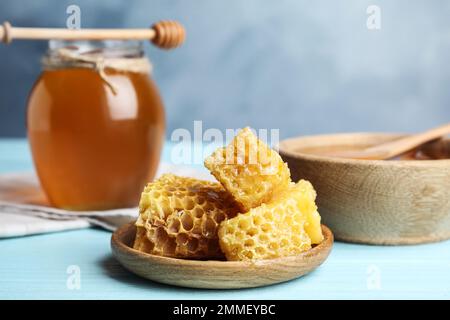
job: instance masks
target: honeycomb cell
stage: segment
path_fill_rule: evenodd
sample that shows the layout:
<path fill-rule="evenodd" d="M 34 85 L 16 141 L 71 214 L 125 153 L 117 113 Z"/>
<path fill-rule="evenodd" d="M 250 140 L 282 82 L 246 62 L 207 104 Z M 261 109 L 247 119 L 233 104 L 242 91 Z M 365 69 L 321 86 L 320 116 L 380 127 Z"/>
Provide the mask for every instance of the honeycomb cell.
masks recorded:
<path fill-rule="evenodd" d="M 137 231 L 134 248 L 152 254 L 179 258 L 200 259 L 223 258 L 224 256 L 219 246 L 217 234 L 219 223 L 235 216 L 239 210 L 238 205 L 219 183 L 204 181 L 191 178 L 177 176 L 170 174 L 166 174 L 159 179 L 147 185 L 142 194 L 139 206 L 140 215 L 136 222 Z"/>
<path fill-rule="evenodd" d="M 146 236 L 146 230 L 144 227 L 140 227 L 138 226 L 137 228 L 136 235 L 133 248 L 140 251 L 147 252 L 151 252 L 153 249 L 154 245 L 150 242 Z"/>
<path fill-rule="evenodd" d="M 286 189 L 290 183 L 290 171 L 277 152 L 268 147 L 265 143 L 258 139 L 249 128 L 244 128 L 236 135 L 229 145 L 224 148 L 219 148 L 210 156 L 205 159 L 205 165 L 209 170 L 233 197 L 239 204 L 243 213 L 264 203 L 269 201 L 278 191 Z"/>
<path fill-rule="evenodd" d="M 219 228 L 219 243 L 228 260 L 247 260 L 275 258 L 297 254 L 310 248 L 314 244 L 320 243 L 323 239 L 320 223 L 320 219 L 315 202 L 316 194 L 312 186 L 308 181 L 301 180 L 296 184 L 291 186 L 284 192 L 279 194 L 270 202 L 252 209 L 248 212 L 222 222 Z"/>

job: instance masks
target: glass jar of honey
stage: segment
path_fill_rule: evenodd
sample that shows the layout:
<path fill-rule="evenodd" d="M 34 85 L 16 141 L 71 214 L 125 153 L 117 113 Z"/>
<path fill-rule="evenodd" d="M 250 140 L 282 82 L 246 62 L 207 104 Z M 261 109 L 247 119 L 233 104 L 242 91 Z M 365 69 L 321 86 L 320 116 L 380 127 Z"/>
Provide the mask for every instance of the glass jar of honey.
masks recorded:
<path fill-rule="evenodd" d="M 126 41 L 50 41 L 49 49 L 43 60 L 43 70 L 36 82 L 29 96 L 27 112 L 27 130 L 34 163 L 41 185 L 45 192 L 51 205 L 61 208 L 73 210 L 101 210 L 136 206 L 145 183 L 153 178 L 157 169 L 164 137 L 165 121 L 163 105 L 157 88 L 150 76 L 150 63 L 144 55 L 141 43 Z"/>

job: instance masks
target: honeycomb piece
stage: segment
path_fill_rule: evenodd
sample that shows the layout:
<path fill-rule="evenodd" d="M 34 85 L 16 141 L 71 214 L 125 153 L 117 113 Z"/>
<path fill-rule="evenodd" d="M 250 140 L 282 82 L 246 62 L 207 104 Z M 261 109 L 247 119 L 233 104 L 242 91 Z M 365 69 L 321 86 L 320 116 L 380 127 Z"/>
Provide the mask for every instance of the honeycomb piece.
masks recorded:
<path fill-rule="evenodd" d="M 312 244 L 320 243 L 323 239 L 320 224 L 320 219 L 315 202 L 316 193 L 309 181 L 301 180 L 296 184 L 292 184 L 286 192 L 278 194 L 273 201 L 255 208 L 244 214 L 240 214 L 233 218 L 222 222 L 219 228 L 219 241 L 221 249 L 225 253 L 227 260 L 245 260 L 268 259 L 298 254 L 303 251 L 310 249 Z"/>
<path fill-rule="evenodd" d="M 146 229 L 143 227 L 138 226 L 136 231 L 136 235 L 133 247 L 135 249 L 144 252 L 149 252 L 153 249 L 153 245 L 146 236 Z"/>
<path fill-rule="evenodd" d="M 216 178 L 234 198 L 239 204 L 242 211 L 246 212 L 251 209 L 269 201 L 277 192 L 286 188 L 290 182 L 290 171 L 277 152 L 273 150 L 255 136 L 249 128 L 244 128 L 236 135 L 231 143 L 224 148 L 219 148 L 210 156 L 205 159 L 205 165 Z"/>
<path fill-rule="evenodd" d="M 134 248 L 152 254 L 172 257 L 196 259 L 223 258 L 224 256 L 219 246 L 217 233 L 219 224 L 224 220 L 235 216 L 239 209 L 235 202 L 220 184 L 186 177 L 180 177 L 170 174 L 166 174 L 159 179 L 147 185 L 142 194 L 140 202 L 140 215 L 136 222 L 137 232 Z"/>

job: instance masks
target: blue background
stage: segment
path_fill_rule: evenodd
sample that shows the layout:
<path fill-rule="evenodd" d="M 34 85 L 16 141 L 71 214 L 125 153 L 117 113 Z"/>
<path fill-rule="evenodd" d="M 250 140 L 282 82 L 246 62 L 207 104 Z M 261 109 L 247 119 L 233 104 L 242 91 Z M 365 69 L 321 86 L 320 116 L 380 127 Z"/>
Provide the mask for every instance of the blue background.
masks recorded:
<path fill-rule="evenodd" d="M 249 125 L 258 128 L 281 128 L 281 137 L 312 133 L 354 131 L 415 131 L 450 121 L 450 1 L 402 0 L 283 1 L 229 0 L 225 1 L 197 0 L 185 1 L 179 0 L 137 1 L 99 0 L 95 1 L 2 0 L 0 4 L 0 22 L 7 20 L 17 26 L 65 27 L 66 8 L 70 3 L 81 6 L 82 27 L 146 27 L 159 19 L 177 19 L 187 27 L 188 41 L 183 47 L 172 52 L 164 52 L 147 45 L 146 49 L 154 65 L 154 76 L 161 90 L 167 111 L 169 133 L 176 128 L 192 129 L 194 120 L 203 120 L 203 128 L 235 128 Z M 0 136 L 25 136 L 25 107 L 27 94 L 40 71 L 39 60 L 48 45 L 44 42 L 15 41 L 10 46 L 0 45 Z M 367 30 L 367 6 L 375 4 L 381 8 L 381 30 Z"/>

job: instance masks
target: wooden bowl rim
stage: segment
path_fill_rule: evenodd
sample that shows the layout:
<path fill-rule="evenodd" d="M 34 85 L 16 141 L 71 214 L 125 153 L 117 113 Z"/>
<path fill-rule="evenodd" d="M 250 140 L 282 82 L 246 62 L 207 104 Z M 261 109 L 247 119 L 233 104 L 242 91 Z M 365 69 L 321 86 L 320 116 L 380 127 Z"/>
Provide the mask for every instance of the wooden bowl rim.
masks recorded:
<path fill-rule="evenodd" d="M 128 223 L 118 228 L 111 236 L 111 247 L 116 248 L 129 255 L 136 256 L 142 259 L 147 259 L 159 264 L 182 266 L 205 266 L 215 268 L 240 268 L 252 265 L 261 265 L 272 264 L 283 261 L 293 260 L 301 259 L 316 255 L 323 250 L 331 251 L 334 241 L 334 237 L 332 231 L 325 225 L 321 224 L 324 239 L 321 243 L 308 250 L 297 255 L 271 259 L 267 259 L 243 261 L 199 260 L 195 260 L 167 257 L 145 253 L 130 247 L 121 241 L 124 234 L 135 228 L 134 223 Z"/>
<path fill-rule="evenodd" d="M 399 133 L 364 132 L 354 132 L 352 133 L 342 133 L 328 134 L 310 135 L 293 137 L 282 140 L 279 144 L 279 151 L 281 155 L 285 155 L 297 159 L 302 159 L 340 164 L 348 164 L 366 166 L 371 166 L 375 165 L 379 166 L 396 167 L 412 166 L 413 167 L 446 167 L 450 165 L 450 159 L 415 160 L 406 160 L 404 159 L 392 161 L 382 160 L 367 160 L 335 157 L 323 155 L 318 155 L 300 152 L 291 150 L 289 146 L 292 142 L 294 142 L 312 138 L 313 139 L 327 139 L 335 137 L 347 137 L 354 136 L 359 137 L 370 136 L 399 137 L 406 136 L 409 134 Z M 450 140 L 449 138 L 445 138 L 446 141 Z"/>

